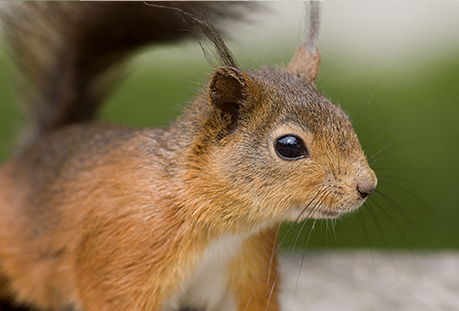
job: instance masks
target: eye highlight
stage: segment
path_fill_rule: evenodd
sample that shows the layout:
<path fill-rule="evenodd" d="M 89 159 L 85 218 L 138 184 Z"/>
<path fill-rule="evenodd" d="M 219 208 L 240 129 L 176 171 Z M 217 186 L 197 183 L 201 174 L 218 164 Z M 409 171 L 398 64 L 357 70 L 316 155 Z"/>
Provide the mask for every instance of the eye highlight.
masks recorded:
<path fill-rule="evenodd" d="M 276 139 L 274 145 L 277 155 L 281 158 L 285 160 L 295 160 L 306 157 L 309 153 L 305 143 L 303 139 L 295 135 L 291 134 L 287 134 Z"/>

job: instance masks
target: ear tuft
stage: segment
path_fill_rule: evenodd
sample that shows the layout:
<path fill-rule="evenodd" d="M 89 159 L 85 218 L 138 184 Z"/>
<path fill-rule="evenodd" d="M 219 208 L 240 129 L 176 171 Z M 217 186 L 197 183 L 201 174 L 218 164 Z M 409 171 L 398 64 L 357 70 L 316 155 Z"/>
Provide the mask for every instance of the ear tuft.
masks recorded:
<path fill-rule="evenodd" d="M 320 62 L 320 54 L 318 48 L 318 41 L 320 18 L 320 6 L 318 1 L 310 1 L 306 3 L 307 10 L 306 23 L 308 32 L 305 38 L 303 45 L 299 48 L 290 64 L 289 63 L 288 69 L 295 74 L 302 76 L 311 81 L 315 81 L 318 74 Z"/>
<path fill-rule="evenodd" d="M 216 69 L 212 77 L 209 88 L 209 96 L 213 107 L 217 110 L 227 127 L 228 133 L 232 133 L 237 128 L 241 107 L 245 104 L 247 95 L 249 78 L 240 70 L 230 67 L 221 67 Z"/>
<path fill-rule="evenodd" d="M 309 50 L 303 45 L 297 51 L 293 59 L 287 68 L 292 72 L 299 75 L 304 76 L 309 80 L 314 81 L 316 80 L 319 71 L 320 59 L 320 54 L 317 49 L 314 54 L 311 54 Z"/>

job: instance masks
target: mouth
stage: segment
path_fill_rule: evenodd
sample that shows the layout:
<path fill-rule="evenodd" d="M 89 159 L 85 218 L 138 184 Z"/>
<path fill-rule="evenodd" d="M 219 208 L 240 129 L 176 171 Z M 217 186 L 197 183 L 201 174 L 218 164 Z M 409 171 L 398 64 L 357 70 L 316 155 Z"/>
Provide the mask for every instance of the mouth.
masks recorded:
<path fill-rule="evenodd" d="M 334 219 L 338 218 L 343 215 L 350 213 L 356 210 L 363 204 L 365 200 L 360 200 L 354 204 L 350 205 L 335 206 L 331 209 L 330 206 L 316 206 L 312 208 L 309 207 L 303 208 L 296 207 L 293 214 L 296 214 L 295 221 L 302 221 L 308 219 Z"/>

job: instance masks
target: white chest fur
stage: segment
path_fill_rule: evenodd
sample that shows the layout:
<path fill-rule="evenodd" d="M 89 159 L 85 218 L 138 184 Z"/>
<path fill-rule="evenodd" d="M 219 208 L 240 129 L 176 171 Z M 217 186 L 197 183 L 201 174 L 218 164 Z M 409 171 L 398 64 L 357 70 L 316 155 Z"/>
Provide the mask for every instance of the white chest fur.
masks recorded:
<path fill-rule="evenodd" d="M 237 307 L 236 298 L 228 292 L 228 264 L 236 255 L 240 249 L 244 238 L 236 235 L 227 235 L 214 240 L 208 246 L 200 263 L 189 279 L 183 285 L 181 291 L 164 305 L 163 311 L 176 311 L 188 308 L 192 310 L 205 311 L 235 311 Z"/>

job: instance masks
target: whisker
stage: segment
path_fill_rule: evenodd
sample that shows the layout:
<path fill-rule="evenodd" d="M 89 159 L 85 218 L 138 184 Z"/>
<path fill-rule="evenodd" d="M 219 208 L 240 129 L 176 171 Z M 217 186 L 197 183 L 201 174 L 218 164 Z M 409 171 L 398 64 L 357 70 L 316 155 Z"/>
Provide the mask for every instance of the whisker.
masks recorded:
<path fill-rule="evenodd" d="M 379 209 L 383 214 L 387 217 L 394 227 L 398 232 L 404 243 L 407 248 L 410 248 L 410 244 L 406 238 L 405 235 L 393 218 L 381 205 L 380 203 L 373 198 L 371 197 L 369 197 L 369 201 L 370 199 Z"/>
<path fill-rule="evenodd" d="M 268 263 L 263 272 L 258 279 L 252 292 L 245 306 L 244 311 L 246 311 L 255 293 L 255 291 L 259 284 L 262 278 L 264 273 L 266 273 L 266 269 L 272 266 L 272 262 L 279 251 L 282 245 L 285 241 L 288 235 L 293 229 L 302 215 L 317 198 L 325 191 L 331 187 L 327 185 L 327 187 L 318 191 L 311 200 L 306 206 L 300 213 L 300 214 L 290 226 L 277 246 L 278 247 L 273 247 L 273 251 L 270 259 Z M 279 266 L 279 269 L 275 278 L 273 284 L 269 298 L 268 302 L 269 304 L 270 299 L 276 283 L 279 275 L 279 271 L 282 266 L 285 259 L 284 257 Z M 316 203 L 313 209 L 306 215 L 305 223 L 309 217 L 314 211 L 314 209 L 317 205 Z"/>
<path fill-rule="evenodd" d="M 408 216 L 397 202 L 393 199 L 384 193 L 376 189 L 374 192 L 377 193 L 382 196 L 385 201 L 389 203 L 389 205 L 397 207 L 395 209 L 398 213 L 410 226 L 415 233 L 418 234 L 417 230 L 411 221 Z"/>
<path fill-rule="evenodd" d="M 306 252 L 306 247 L 308 244 L 311 237 L 312 233 L 314 230 L 317 220 L 316 218 L 313 222 L 312 226 L 307 239 L 306 244 L 304 248 L 300 265 L 296 283 L 295 295 L 295 299 L 297 296 L 297 292 L 301 271 L 303 264 Z M 330 192 L 328 191 L 324 191 L 324 192 L 319 199 L 314 205 L 309 213 L 308 218 L 309 220 L 309 215 L 312 213 L 316 211 L 316 209 L 320 207 L 325 199 L 326 199 Z M 304 229 L 306 225 L 306 219 L 302 224 L 301 228 L 296 236 L 297 240 Z M 331 187 L 329 187 L 324 188 L 327 189 Z"/>
<path fill-rule="evenodd" d="M 306 218 L 301 225 L 300 230 L 296 234 L 294 238 L 294 242 L 289 246 L 288 250 L 291 251 L 295 248 L 301 234 L 305 228 L 307 221 L 310 217 L 323 203 L 331 192 L 327 191 L 332 187 L 328 186 L 326 188 L 319 190 L 307 206 L 301 211 L 300 215 L 304 213 L 314 201 L 316 201 L 310 210 Z M 305 255 L 305 251 L 304 249 L 297 279 L 295 294 L 296 298 L 298 286 L 300 274 Z M 315 219 L 313 223 L 305 246 L 308 244 L 313 231 L 317 220 Z M 272 292 L 274 289 L 275 283 L 273 283 L 269 299 L 270 301 Z M 280 265 L 282 268 L 283 263 L 286 258 L 284 257 Z M 274 282 L 278 281 L 277 280 L 277 275 L 276 278 Z"/>
<path fill-rule="evenodd" d="M 268 310 L 269 304 L 271 300 L 274 290 L 276 284 L 280 274 L 279 271 L 278 271 L 271 287 L 270 293 L 268 297 L 268 299 L 266 305 L 265 311 Z M 281 265 L 280 263 L 279 269 L 281 268 L 286 258 L 285 256 L 282 260 Z"/>
<path fill-rule="evenodd" d="M 368 200 L 364 203 L 369 207 L 366 210 L 368 211 L 379 233 L 379 235 L 385 247 L 385 248 L 389 249 L 389 254 L 391 258 L 392 263 L 395 265 L 395 259 L 392 252 L 388 242 L 381 227 L 380 223 L 374 210 L 373 211 L 373 207 Z"/>
<path fill-rule="evenodd" d="M 300 213 L 297 218 L 296 217 L 295 223 L 298 223 L 298 221 L 306 210 L 307 210 L 317 197 L 322 193 L 326 191 L 332 187 L 329 184 L 328 186 L 324 188 L 319 190 L 316 194 L 306 206 Z M 311 212 L 307 215 L 306 219 L 308 219 L 311 214 Z"/>
<path fill-rule="evenodd" d="M 327 75 L 328 73 L 331 69 L 331 67 L 329 67 L 322 76 L 318 83 L 317 84 L 317 89 L 320 89 L 320 86 L 322 82 Z"/>
<path fill-rule="evenodd" d="M 377 113 L 377 111 L 376 109 L 370 110 L 371 111 L 367 113 L 363 119 L 359 119 L 360 117 L 367 108 L 371 106 L 381 102 L 385 99 L 384 97 L 380 97 L 376 99 L 375 99 L 374 95 L 370 95 L 372 96 L 367 102 L 367 106 L 357 115 L 355 119 L 351 119 L 351 120 L 355 127 L 356 126 L 357 126 L 366 118 L 368 118 Z"/>
<path fill-rule="evenodd" d="M 377 218 L 377 216 L 373 210 L 373 208 L 368 200 L 364 203 L 366 204 L 368 208 L 366 209 L 365 209 L 370 215 L 376 228 L 378 231 L 385 247 L 388 248 L 389 244 L 388 244 L 383 231 L 381 227 L 381 225 Z"/>
<path fill-rule="evenodd" d="M 315 219 L 312 224 L 310 232 L 309 232 L 307 240 L 303 250 L 302 258 L 301 260 L 299 269 L 296 282 L 295 293 L 295 298 L 297 297 L 299 281 L 302 268 L 305 257 L 306 252 L 306 248 L 312 235 L 312 233 L 314 230 L 315 226 L 317 222 L 317 219 Z"/>
<path fill-rule="evenodd" d="M 385 178 L 394 179 L 408 183 L 415 186 L 419 186 L 418 184 L 413 181 L 409 179 L 400 177 L 398 176 L 388 175 L 384 175 L 378 174 L 378 181 L 379 179 L 381 182 L 381 178 Z"/>
<path fill-rule="evenodd" d="M 372 87 L 359 104 L 355 110 L 356 113 L 360 108 L 362 105 L 376 88 L 391 74 L 400 66 L 397 66 L 388 72 L 381 80 Z M 367 108 L 370 102 L 369 102 L 365 108 L 354 118 L 353 117 L 353 122 L 355 125 L 356 120 L 360 117 Z"/>
<path fill-rule="evenodd" d="M 271 287 L 270 294 L 268 297 L 268 299 L 265 310 L 267 310 L 276 284 L 279 276 L 281 272 L 279 272 L 283 265 L 286 259 L 286 257 L 284 257 L 281 262 L 279 266 L 279 269 Z M 327 192 L 326 191 L 319 200 L 320 201 L 316 202 L 310 212 L 308 213 L 307 218 L 304 222 L 305 224 L 307 220 L 308 220 L 310 215 L 316 210 L 316 208 L 320 207 L 321 201 L 327 196 Z M 317 196 L 318 195 L 314 196 L 310 203 L 307 205 L 310 205 L 313 200 L 317 197 Z M 300 232 L 304 229 L 304 226 L 302 226 Z M 271 263 L 273 259 L 273 256 L 270 260 Z M 278 251 L 279 247 L 276 249 L 276 253 Z M 291 245 L 290 244 L 289 249 L 290 250 L 291 249 Z M 253 291 L 251 299 L 254 293 Z M 304 208 L 302 212 L 305 210 Z"/>
<path fill-rule="evenodd" d="M 337 241 L 337 236 L 335 226 L 336 228 L 336 220 L 334 219 L 330 219 L 331 227 L 335 242 Z M 335 192 L 331 200 L 330 201 L 330 208 L 333 201 L 337 195 Z M 328 225 L 328 220 L 327 223 Z"/>
<path fill-rule="evenodd" d="M 333 235 L 334 239 L 335 243 L 336 242 L 338 241 L 336 231 L 336 220 L 334 219 L 330 219 L 329 221 L 331 225 L 330 228 L 331 226 L 331 231 Z"/>
<path fill-rule="evenodd" d="M 407 134 L 420 124 L 423 121 L 420 121 L 418 122 L 395 137 L 394 139 L 387 143 L 387 144 L 374 154 L 368 158 L 368 161 L 372 160 L 375 157 L 380 154 L 385 150 L 396 142 Z"/>
<path fill-rule="evenodd" d="M 295 237 L 295 243 L 294 247 L 296 247 L 296 244 L 307 223 L 307 220 L 311 218 L 308 217 L 313 213 L 322 205 L 324 200 L 327 198 L 330 193 L 329 191 L 324 191 L 324 192 L 319 199 L 314 205 L 311 210 L 308 214 L 307 219 L 302 223 L 299 231 Z M 312 226 L 305 246 L 309 243 L 310 238 L 314 228 L 317 220 L 315 219 Z M 303 245 L 304 243 L 304 239 L 302 244 Z M 329 188 L 328 186 L 326 189 Z"/>
<path fill-rule="evenodd" d="M 315 225 L 317 221 L 317 219 L 314 219 L 312 224 L 311 226 L 311 230 L 309 231 L 308 238 L 305 239 L 306 235 L 307 234 L 302 235 L 302 240 L 301 245 L 304 248 L 308 246 L 311 235 L 314 229 Z"/>
<path fill-rule="evenodd" d="M 381 139 L 386 135 L 392 131 L 394 129 L 390 129 L 388 130 L 382 134 L 376 139 L 374 140 L 372 144 L 367 151 L 367 154 L 369 154 L 371 150 L 380 139 Z"/>
<path fill-rule="evenodd" d="M 399 235 L 403 241 L 404 244 L 409 253 L 412 258 L 414 263 L 416 264 L 416 257 L 413 251 L 411 244 L 407 239 L 405 235 L 402 231 L 401 229 L 395 221 L 390 215 L 375 199 L 370 197 L 371 201 L 381 210 L 390 221 L 396 230 L 398 231 Z M 413 231 L 417 234 L 417 229 Z"/>
<path fill-rule="evenodd" d="M 367 244 L 369 248 L 372 260 L 372 263 L 374 267 L 374 256 L 373 249 L 371 245 L 369 236 L 365 221 L 362 215 L 362 211 L 360 208 L 357 213 L 358 214 L 358 218 L 361 226 L 361 228 Z"/>
<path fill-rule="evenodd" d="M 295 247 L 301 233 L 306 225 L 307 221 L 312 213 L 316 211 L 316 210 L 328 196 L 329 192 L 328 192 L 324 190 L 317 202 L 314 205 L 310 212 L 309 212 L 307 217 L 305 221 L 303 221 L 299 231 L 296 235 L 295 238 L 294 242 L 294 246 L 293 249 Z M 308 207 L 307 207 L 301 212 L 303 213 Z M 328 187 L 324 189 L 328 189 L 330 187 Z"/>
<path fill-rule="evenodd" d="M 280 228 L 280 224 L 277 228 L 274 241 L 273 240 L 273 244 L 271 252 L 271 257 L 272 259 L 275 253 L 277 237 L 279 236 Z M 268 269 L 267 284 L 269 284 L 269 281 L 271 277 L 272 264 L 272 260 L 271 259 L 268 265 Z"/>
<path fill-rule="evenodd" d="M 394 171 L 392 170 L 399 171 L 403 170 L 408 171 L 414 171 L 428 173 L 433 174 L 433 172 L 429 170 L 425 169 L 409 167 L 381 167 L 379 168 L 373 168 L 373 170 L 377 172 L 380 171 Z"/>
<path fill-rule="evenodd" d="M 305 219 L 302 224 L 300 231 L 301 232 L 306 224 L 308 219 L 310 219 L 310 217 L 316 210 L 316 208 L 321 201 L 324 196 L 323 192 L 327 193 L 326 192 L 321 190 L 317 192 L 317 193 L 307 205 L 300 213 L 299 215 L 296 219 L 291 225 L 289 229 L 284 236 L 284 237 L 280 243 L 278 248 L 276 251 L 278 250 L 285 240 L 288 234 L 294 227 L 298 222 L 299 219 L 305 211 L 309 208 L 312 203 L 315 205 L 311 209 L 306 216 Z M 298 233 L 296 233 L 294 238 L 295 244 L 298 239 Z M 318 197 L 320 198 L 318 202 L 314 203 L 314 202 Z M 291 244 L 288 249 L 289 251 L 292 247 L 292 244 Z M 319 197 L 319 194 L 322 195 Z"/>
<path fill-rule="evenodd" d="M 435 140 L 431 139 L 414 139 L 416 140 L 412 140 L 401 143 L 399 145 L 395 146 L 392 148 L 387 150 L 383 153 L 378 156 L 377 158 L 372 161 L 371 161 L 375 155 L 378 155 L 376 153 L 368 159 L 370 165 L 372 165 L 388 157 L 387 155 L 396 150 L 402 147 L 412 143 L 419 142 L 436 142 Z"/>
<path fill-rule="evenodd" d="M 381 183 L 384 183 L 400 189 L 402 190 L 411 196 L 419 202 L 425 209 L 431 213 L 433 213 L 433 212 L 430 208 L 420 197 L 410 190 L 398 184 L 385 180 L 380 180 Z"/>

